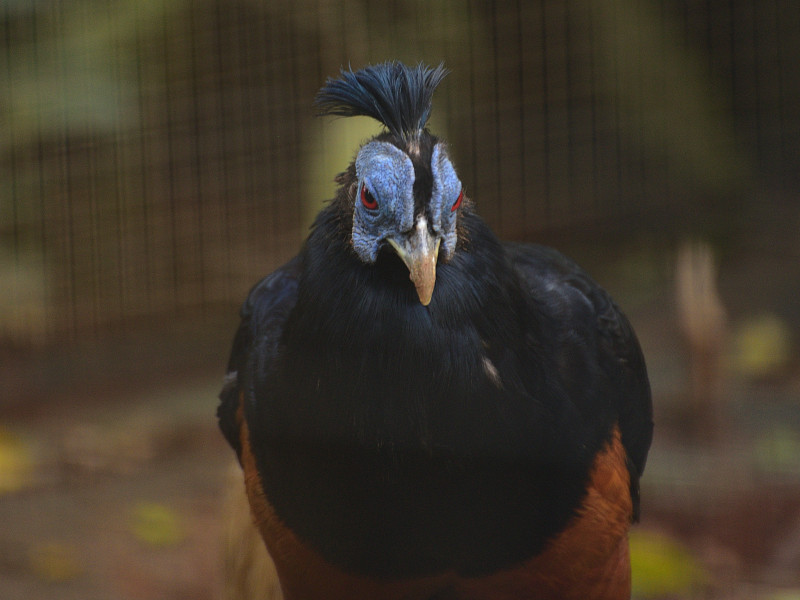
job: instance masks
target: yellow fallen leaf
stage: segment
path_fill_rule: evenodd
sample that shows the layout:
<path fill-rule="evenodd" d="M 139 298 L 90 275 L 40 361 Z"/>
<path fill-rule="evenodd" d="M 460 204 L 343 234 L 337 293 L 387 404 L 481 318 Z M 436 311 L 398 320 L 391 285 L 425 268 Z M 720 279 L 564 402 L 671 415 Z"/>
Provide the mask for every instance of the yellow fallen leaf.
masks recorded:
<path fill-rule="evenodd" d="M 776 424 L 769 431 L 765 431 L 759 434 L 754 447 L 754 455 L 761 467 L 769 471 L 782 471 L 788 473 L 796 472 L 800 463 L 800 434 L 795 428 L 785 424 Z"/>
<path fill-rule="evenodd" d="M 21 437 L 0 427 L 0 494 L 18 491 L 30 484 L 33 472 L 33 459 L 31 449 Z"/>
<path fill-rule="evenodd" d="M 50 582 L 60 582 L 73 579 L 83 573 L 83 566 L 79 559 L 79 551 L 74 545 L 55 541 L 49 541 L 34 546 L 29 552 L 29 562 L 31 570 L 40 579 Z"/>
<path fill-rule="evenodd" d="M 775 591 L 771 593 L 767 596 L 765 596 L 765 600 L 800 600 L 800 589 L 788 589 L 786 590 L 781 590 Z"/>
<path fill-rule="evenodd" d="M 640 599 L 657 598 L 689 597 L 692 591 L 696 591 L 708 581 L 708 576 L 705 570 L 688 549 L 677 541 L 663 534 L 644 530 L 636 530 L 630 534 L 630 544 L 633 596 Z"/>
<path fill-rule="evenodd" d="M 179 517 L 175 511 L 161 504 L 152 502 L 139 502 L 133 507 L 131 525 L 131 531 L 138 540 L 150 546 L 159 547 L 167 547 L 179 544 L 185 537 L 185 533 Z"/>
<path fill-rule="evenodd" d="M 733 365 L 737 371 L 746 376 L 755 377 L 767 377 L 780 371 L 788 362 L 792 353 L 792 344 L 791 335 L 788 325 L 776 315 L 770 314 L 762 314 L 747 319 L 735 328 L 733 342 Z"/>

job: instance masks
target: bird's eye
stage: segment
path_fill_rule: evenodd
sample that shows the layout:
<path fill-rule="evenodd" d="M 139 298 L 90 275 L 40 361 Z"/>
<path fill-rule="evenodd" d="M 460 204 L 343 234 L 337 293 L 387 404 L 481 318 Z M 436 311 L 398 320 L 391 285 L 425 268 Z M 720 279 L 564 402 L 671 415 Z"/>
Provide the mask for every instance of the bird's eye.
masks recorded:
<path fill-rule="evenodd" d="M 362 184 L 360 195 L 360 199 L 363 206 L 369 210 L 374 210 L 378 208 L 378 203 L 377 201 L 367 188 L 366 184 Z"/>
<path fill-rule="evenodd" d="M 451 212 L 455 212 L 460 206 L 463 200 L 464 194 L 463 188 L 462 188 L 457 198 L 453 204 L 451 208 Z"/>

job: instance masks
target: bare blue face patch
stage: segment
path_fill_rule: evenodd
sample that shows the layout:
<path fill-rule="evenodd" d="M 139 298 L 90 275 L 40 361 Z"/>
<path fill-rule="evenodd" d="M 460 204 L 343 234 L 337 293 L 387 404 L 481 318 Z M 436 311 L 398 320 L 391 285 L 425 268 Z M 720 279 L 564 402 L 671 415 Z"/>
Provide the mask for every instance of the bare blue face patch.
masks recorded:
<path fill-rule="evenodd" d="M 362 147 L 355 162 L 358 185 L 355 201 L 352 238 L 355 251 L 364 262 L 375 263 L 379 249 L 388 236 L 412 230 L 414 213 L 413 186 L 415 177 L 413 164 L 408 156 L 393 144 L 382 142 L 371 142 Z M 362 186 L 365 186 L 377 204 L 376 208 L 370 209 L 363 205 L 360 199 Z"/>
<path fill-rule="evenodd" d="M 408 155 L 391 143 L 374 141 L 362 147 L 355 160 L 357 184 L 354 206 L 352 238 L 354 249 L 363 262 L 374 263 L 380 249 L 388 238 L 411 232 L 415 226 L 413 189 L 415 178 L 414 166 Z M 445 144 L 439 143 L 434 146 L 431 159 L 431 170 L 433 183 L 425 217 L 436 238 L 440 240 L 440 257 L 448 261 L 455 251 L 457 243 L 456 224 L 459 212 L 453 209 L 459 198 L 462 185 L 448 156 Z M 362 196 L 362 189 L 368 192 Z"/>
<path fill-rule="evenodd" d="M 456 247 L 457 239 L 456 227 L 457 211 L 452 210 L 459 197 L 462 189 L 462 185 L 448 156 L 444 144 L 438 142 L 433 150 L 431 164 L 433 179 L 433 184 L 430 208 L 433 229 L 442 236 L 441 250 L 444 254 L 445 259 L 451 258 Z"/>

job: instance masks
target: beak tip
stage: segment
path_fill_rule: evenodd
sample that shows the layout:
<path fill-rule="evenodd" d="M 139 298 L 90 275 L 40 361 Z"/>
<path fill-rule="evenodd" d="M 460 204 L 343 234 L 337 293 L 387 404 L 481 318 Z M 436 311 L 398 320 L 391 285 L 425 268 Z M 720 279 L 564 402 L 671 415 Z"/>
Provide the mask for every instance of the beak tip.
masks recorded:
<path fill-rule="evenodd" d="M 422 305 L 427 307 L 430 303 L 432 298 L 432 290 L 431 293 L 430 293 L 426 295 L 422 293 L 418 292 L 420 302 Z"/>
<path fill-rule="evenodd" d="M 432 295 L 434 290 L 436 277 L 435 272 L 435 257 L 432 261 L 430 258 L 421 264 L 421 268 L 412 268 L 410 274 L 410 278 L 414 284 L 420 302 L 423 306 L 427 306 L 431 303 Z"/>
<path fill-rule="evenodd" d="M 436 280 L 436 264 L 439 250 L 440 240 L 432 238 L 428 233 L 426 229 L 418 227 L 411 238 L 396 240 L 388 237 L 388 241 L 409 270 L 409 277 L 414 285 L 418 297 L 421 304 L 426 307 L 430 304 Z"/>

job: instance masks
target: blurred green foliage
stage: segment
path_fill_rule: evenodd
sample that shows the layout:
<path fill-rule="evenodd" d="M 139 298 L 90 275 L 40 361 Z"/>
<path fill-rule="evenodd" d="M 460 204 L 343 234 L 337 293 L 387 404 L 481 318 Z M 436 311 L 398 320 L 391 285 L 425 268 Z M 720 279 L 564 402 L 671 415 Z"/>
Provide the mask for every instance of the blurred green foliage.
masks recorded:
<path fill-rule="evenodd" d="M 763 313 L 750 316 L 737 323 L 733 332 L 731 365 L 737 374 L 756 379 L 780 375 L 787 367 L 793 356 L 793 347 L 791 330 L 788 323 L 775 314 Z"/>
<path fill-rule="evenodd" d="M 255 279 L 293 252 L 321 202 L 332 197 L 332 180 L 351 160 L 356 145 L 376 124 L 345 134 L 357 125 L 313 118 L 313 96 L 324 80 L 342 68 L 391 59 L 445 63 L 452 73 L 437 93 L 431 128 L 448 140 L 463 182 L 489 224 L 503 237 L 530 238 L 565 227 L 607 236 L 678 237 L 683 229 L 735 228 L 737 200 L 748 193 L 757 174 L 759 155 L 777 149 L 791 155 L 789 107 L 792 61 L 783 61 L 757 78 L 742 50 L 729 56 L 729 72 L 715 67 L 713 53 L 738 31 L 708 14 L 708 47 L 692 40 L 694 12 L 682 19 L 669 3 L 591 0 L 503 4 L 416 0 L 387 6 L 377 0 L 230 0 L 76 0 L 72 2 L 6 1 L 0 13 L 5 40 L 0 49 L 0 276 L 10 281 L 0 313 L 0 339 L 33 346 L 69 330 L 77 337 L 135 315 L 165 313 L 237 301 Z M 774 86 L 751 108 L 748 90 L 764 82 Z M 788 57 L 795 39 L 783 34 L 781 47 Z M 741 132 L 765 132 L 755 145 Z M 727 80 L 740 60 L 735 87 Z M 783 113 L 772 110 L 774 99 L 784 101 Z"/>
<path fill-rule="evenodd" d="M 157 0 L 84 0 L 65 4 L 36 2 L 16 4 L 13 35 L 0 49 L 0 62 L 7 67 L 0 70 L 0 85 L 5 91 L 0 123 L 8 134 L 0 138 L 1 150 L 11 144 L 24 144 L 41 137 L 84 134 L 88 131 L 108 133 L 136 125 L 140 117 L 137 104 L 140 82 L 137 71 L 136 41 L 139 36 L 158 35 L 172 19 L 178 19 L 189 4 L 188 0 L 165 2 Z M 12 21 L 8 10 L 5 19 Z"/>
<path fill-rule="evenodd" d="M 640 600 L 650 600 L 670 598 L 693 598 L 709 580 L 708 574 L 686 546 L 664 534 L 637 528 L 630 535 L 630 547 L 632 578 L 632 596 Z"/>
<path fill-rule="evenodd" d="M 136 539 L 149 546 L 156 547 L 171 547 L 180 543 L 186 538 L 186 531 L 177 512 L 161 503 L 142 501 L 136 503 L 133 507 L 131 515 L 130 530 Z"/>
<path fill-rule="evenodd" d="M 81 550 L 73 544 L 55 540 L 51 540 L 34 545 L 29 551 L 29 566 L 34 575 L 44 581 L 51 583 L 59 583 L 74 579 L 84 573 L 85 567 L 80 558 Z"/>

